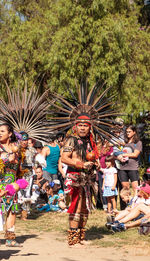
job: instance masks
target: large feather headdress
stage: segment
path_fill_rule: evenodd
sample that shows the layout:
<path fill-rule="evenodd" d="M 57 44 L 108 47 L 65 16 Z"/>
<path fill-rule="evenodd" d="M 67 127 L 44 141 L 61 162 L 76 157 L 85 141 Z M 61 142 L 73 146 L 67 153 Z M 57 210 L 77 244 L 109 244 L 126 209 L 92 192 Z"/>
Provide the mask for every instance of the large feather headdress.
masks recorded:
<path fill-rule="evenodd" d="M 112 101 L 114 95 L 109 98 L 106 96 L 111 87 L 107 88 L 98 95 L 99 91 L 104 87 L 105 83 L 99 80 L 92 88 L 88 94 L 87 93 L 88 89 L 86 80 L 81 82 L 80 86 L 76 86 L 78 90 L 78 98 L 75 96 L 69 87 L 67 88 L 69 91 L 72 98 L 70 101 L 60 95 L 56 93 L 51 93 L 51 96 L 53 96 L 53 102 L 52 107 L 55 109 L 52 112 L 50 119 L 51 119 L 51 127 L 50 127 L 52 131 L 67 131 L 76 124 L 77 119 L 80 114 L 85 113 L 89 115 L 91 124 L 95 132 L 99 134 L 102 139 L 112 140 L 115 136 L 111 129 L 116 128 L 115 118 L 121 114 L 117 112 L 113 109 L 114 102 Z"/>
<path fill-rule="evenodd" d="M 11 125 L 15 131 L 19 133 L 23 131 L 27 133 L 31 138 L 41 141 L 41 140 L 46 141 L 47 139 L 48 134 L 49 130 L 49 124 L 46 119 L 46 116 L 48 112 L 49 104 L 47 97 L 48 97 L 48 91 L 45 91 L 39 98 L 38 91 L 39 90 L 35 91 L 33 86 L 28 94 L 27 87 L 25 87 L 23 91 L 19 90 L 20 89 L 15 90 L 15 89 L 10 90 L 10 89 L 7 85 L 7 96 L 8 100 L 6 103 L 1 97 L 0 102 L 0 122 L 3 123 L 7 123 Z"/>

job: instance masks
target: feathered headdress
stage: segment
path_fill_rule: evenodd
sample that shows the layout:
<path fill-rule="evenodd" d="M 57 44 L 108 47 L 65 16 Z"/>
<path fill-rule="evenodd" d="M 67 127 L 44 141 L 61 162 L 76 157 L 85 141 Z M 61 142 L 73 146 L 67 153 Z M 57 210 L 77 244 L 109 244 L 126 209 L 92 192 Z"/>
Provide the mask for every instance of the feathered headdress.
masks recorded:
<path fill-rule="evenodd" d="M 10 124 L 17 133 L 24 132 L 25 132 L 32 138 L 41 141 L 41 140 L 46 141 L 46 137 L 48 136 L 49 128 L 49 124 L 46 119 L 46 116 L 48 112 L 49 104 L 47 97 L 48 97 L 48 91 L 45 91 L 39 98 L 38 93 L 38 89 L 36 92 L 32 87 L 29 93 L 27 91 L 27 87 L 25 87 L 23 91 L 13 89 L 12 91 L 7 85 L 7 94 L 8 100 L 7 104 L 1 97 L 0 100 L 0 122 L 2 123 L 6 123 Z"/>
<path fill-rule="evenodd" d="M 109 91 L 111 87 L 106 88 L 99 96 L 98 94 L 99 90 L 103 88 L 105 83 L 101 83 L 99 80 L 92 88 L 87 95 L 87 81 L 83 80 L 78 88 L 78 86 L 76 86 L 78 89 L 78 100 L 69 87 L 68 89 L 73 100 L 69 101 L 60 95 L 51 92 L 51 96 L 53 96 L 53 102 L 52 106 L 56 109 L 52 110 L 53 115 L 50 118 L 52 122 L 50 127 L 52 131 L 67 131 L 77 123 L 83 117 L 78 117 L 83 114 L 89 115 L 87 117 L 88 123 L 90 117 L 90 122 L 95 132 L 97 132 L 103 140 L 104 139 L 111 140 L 115 136 L 112 131 L 116 125 L 115 120 L 114 120 L 116 116 L 120 115 L 118 112 L 114 111 L 113 106 L 114 102 L 112 100 L 113 96 L 107 98 L 106 95 L 108 91 Z"/>

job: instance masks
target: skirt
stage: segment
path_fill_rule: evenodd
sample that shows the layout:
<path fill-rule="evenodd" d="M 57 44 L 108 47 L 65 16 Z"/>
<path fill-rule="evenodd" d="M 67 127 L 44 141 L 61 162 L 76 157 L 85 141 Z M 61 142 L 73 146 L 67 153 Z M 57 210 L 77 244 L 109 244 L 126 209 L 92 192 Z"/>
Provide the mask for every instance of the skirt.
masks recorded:
<path fill-rule="evenodd" d="M 117 196 L 118 195 L 117 188 L 115 188 L 115 190 L 110 189 L 113 187 L 107 186 L 104 187 L 103 196 L 106 197 Z"/>

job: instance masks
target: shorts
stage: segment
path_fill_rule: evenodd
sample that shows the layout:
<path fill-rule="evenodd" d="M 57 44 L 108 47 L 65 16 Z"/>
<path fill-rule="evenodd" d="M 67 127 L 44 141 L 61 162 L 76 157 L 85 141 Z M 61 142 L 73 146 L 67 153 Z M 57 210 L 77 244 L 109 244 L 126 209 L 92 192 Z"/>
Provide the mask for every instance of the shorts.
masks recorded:
<path fill-rule="evenodd" d="M 139 175 L 138 170 L 119 170 L 119 175 L 118 173 L 120 181 L 123 182 L 128 182 L 130 180 L 131 182 L 138 181 L 139 179 Z"/>
<path fill-rule="evenodd" d="M 142 214 L 140 214 L 135 218 L 132 220 L 134 221 L 138 220 L 144 217 L 146 215 L 144 214 L 140 213 Z"/>

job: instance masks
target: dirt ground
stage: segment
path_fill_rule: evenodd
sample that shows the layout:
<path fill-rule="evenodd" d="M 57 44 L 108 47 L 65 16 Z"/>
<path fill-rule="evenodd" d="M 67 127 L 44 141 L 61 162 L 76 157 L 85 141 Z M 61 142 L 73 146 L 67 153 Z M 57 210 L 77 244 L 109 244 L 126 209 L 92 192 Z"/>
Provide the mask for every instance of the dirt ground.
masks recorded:
<path fill-rule="evenodd" d="M 104 261 L 117 261 L 115 260 L 124 261 L 142 261 L 140 260 L 146 261 L 150 261 L 150 251 L 144 248 L 144 243 L 139 247 L 134 246 L 134 247 L 112 248 L 111 247 L 103 248 L 93 246 L 90 244 L 83 248 L 69 248 L 67 244 L 65 236 L 60 232 L 55 233 L 53 232 L 34 232 L 34 231 L 29 234 L 24 232 L 24 234 L 17 235 L 17 240 L 24 246 L 20 248 L 10 248 L 6 247 L 3 240 L 1 240 L 0 253 L 0 260 L 21 261 L 50 261 L 48 260 L 55 261 L 99 261 L 97 260 Z"/>

